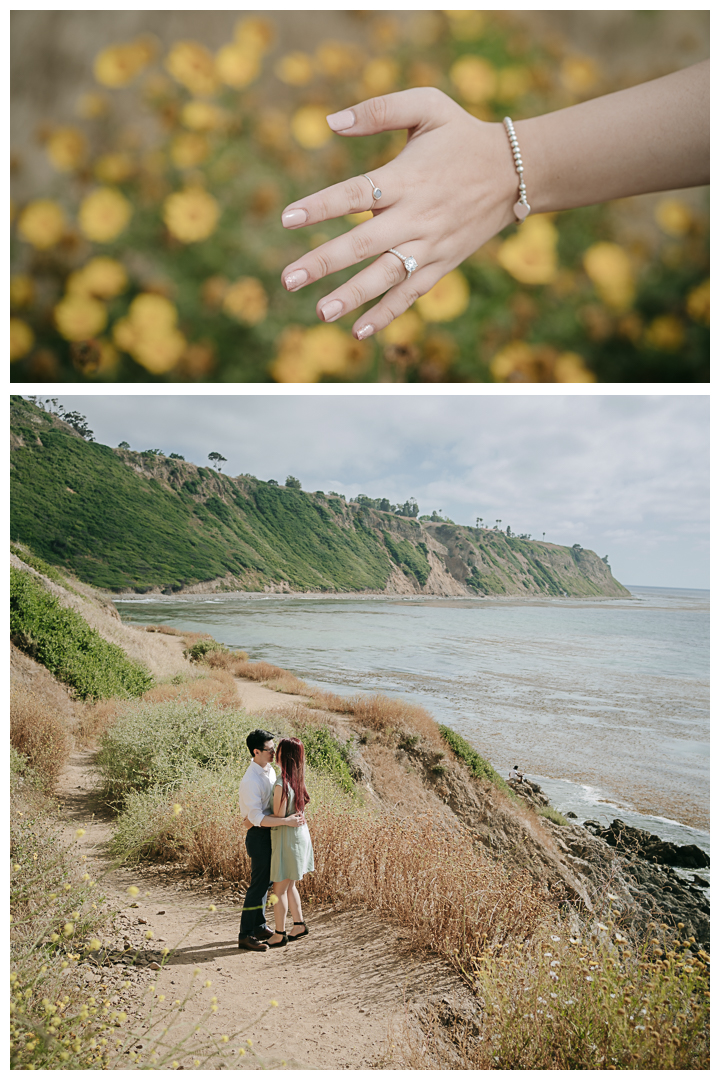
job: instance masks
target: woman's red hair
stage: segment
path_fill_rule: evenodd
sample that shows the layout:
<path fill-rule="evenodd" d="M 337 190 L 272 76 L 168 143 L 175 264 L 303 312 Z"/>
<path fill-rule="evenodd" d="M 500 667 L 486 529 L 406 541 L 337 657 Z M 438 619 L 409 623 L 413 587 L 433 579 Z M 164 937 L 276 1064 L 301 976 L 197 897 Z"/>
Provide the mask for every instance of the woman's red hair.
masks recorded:
<path fill-rule="evenodd" d="M 276 751 L 276 762 L 279 757 L 279 762 L 281 773 L 283 797 L 289 798 L 289 788 L 295 793 L 295 809 L 299 812 L 303 811 L 310 799 L 304 780 L 305 756 L 303 743 L 299 739 L 292 737 L 279 739 Z"/>

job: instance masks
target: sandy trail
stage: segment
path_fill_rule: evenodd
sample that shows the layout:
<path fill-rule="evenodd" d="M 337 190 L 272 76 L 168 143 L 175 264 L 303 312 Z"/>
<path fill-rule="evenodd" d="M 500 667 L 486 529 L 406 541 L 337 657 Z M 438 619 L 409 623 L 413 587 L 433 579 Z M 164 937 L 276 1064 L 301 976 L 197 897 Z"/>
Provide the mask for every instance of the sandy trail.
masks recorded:
<path fill-rule="evenodd" d="M 266 1065 L 313 1069 L 392 1068 L 392 1038 L 411 1006 L 443 996 L 459 1004 L 468 994 L 447 964 L 426 954 L 411 953 L 404 931 L 366 912 L 336 908 L 304 909 L 310 935 L 285 947 L 259 954 L 238 951 L 237 942 L 242 893 L 224 883 L 214 886 L 171 867 L 113 868 L 107 849 L 114 825 L 96 795 L 97 777 L 93 770 L 93 751 L 74 752 L 57 788 L 69 840 L 80 825 L 87 831 L 76 845 L 112 908 L 118 911 L 113 930 L 101 935 L 105 943 L 122 949 L 123 939 L 139 950 L 147 946 L 145 932 L 153 931 L 152 948 L 173 950 L 163 969 L 154 972 L 145 964 L 98 969 L 80 964 L 79 981 L 95 982 L 127 1012 L 138 1036 L 135 1045 L 145 1050 L 151 1044 L 143 1042 L 150 999 L 160 1011 L 181 1000 L 191 984 L 198 990 L 183 1012 L 175 1011 L 174 1038 L 188 1037 L 183 1050 L 175 1055 L 183 1068 L 193 1068 L 194 1052 L 210 1033 L 217 1036 L 239 1034 L 220 1054 L 203 1063 L 204 1068 L 257 1069 L 258 1063 L 244 1042 L 248 1037 Z M 259 713 L 287 703 L 290 695 L 281 695 L 246 680 L 237 680 L 243 706 Z M 193 1028 L 207 1013 L 216 994 L 218 1010 L 205 1023 L 204 1034 L 193 1035 Z M 126 891 L 131 884 L 141 888 L 135 902 Z M 130 989 L 122 989 L 123 980 L 131 982 Z M 246 1056 L 236 1052 L 244 1044 Z"/>

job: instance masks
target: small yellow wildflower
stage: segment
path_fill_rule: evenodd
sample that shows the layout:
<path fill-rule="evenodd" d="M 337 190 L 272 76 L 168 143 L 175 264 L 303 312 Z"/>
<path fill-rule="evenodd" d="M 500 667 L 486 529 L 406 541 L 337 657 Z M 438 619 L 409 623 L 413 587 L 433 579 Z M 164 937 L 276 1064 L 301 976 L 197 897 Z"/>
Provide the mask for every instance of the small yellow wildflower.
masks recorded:
<path fill-rule="evenodd" d="M 501 244 L 497 257 L 500 265 L 517 280 L 525 284 L 537 285 L 548 284 L 554 280 L 558 270 L 557 247 L 557 230 L 549 217 L 545 215 L 535 215 L 528 218 L 518 230 Z"/>
<path fill-rule="evenodd" d="M 312 61 L 309 55 L 303 52 L 297 51 L 285 55 L 276 62 L 274 69 L 275 74 L 282 82 L 292 86 L 304 86 L 311 82 L 314 76 L 314 71 Z"/>
<path fill-rule="evenodd" d="M 104 305 L 98 300 L 91 296 L 72 294 L 63 298 L 53 309 L 54 319 L 60 334 L 68 341 L 84 341 L 92 338 L 104 328 L 107 322 L 107 313 Z M 85 834 L 85 830 L 80 829 L 75 833 L 78 838 Z"/>
<path fill-rule="evenodd" d="M 332 137 L 333 133 L 326 121 L 326 110 L 318 105 L 306 105 L 299 108 L 294 114 L 291 120 L 291 132 L 296 141 L 305 149 L 317 149 L 325 145 Z"/>
<path fill-rule="evenodd" d="M 34 333 L 32 329 L 25 321 L 15 317 L 10 318 L 10 360 L 13 361 L 23 358 L 32 349 L 35 339 Z"/>
<path fill-rule="evenodd" d="M 181 814 L 183 809 L 181 805 L 177 803 L 174 803 L 172 809 L 172 816 L 177 817 Z"/>
<path fill-rule="evenodd" d="M 184 243 L 192 243 L 199 242 L 207 238 L 215 231 L 220 215 L 220 208 L 216 200 L 202 188 L 196 187 L 171 194 L 165 201 L 163 208 L 163 219 L 168 230 L 174 237 Z"/>
<path fill-rule="evenodd" d="M 134 897 L 138 896 L 140 891 L 137 886 L 132 885 L 127 887 L 126 891 L 130 896 Z"/>
<path fill-rule="evenodd" d="M 229 315 L 250 325 L 256 325 L 266 317 L 268 306 L 268 296 L 260 281 L 252 277 L 244 277 L 229 286 L 224 295 L 222 303 L 223 310 Z"/>
<path fill-rule="evenodd" d="M 173 45 L 165 61 L 166 68 L 172 77 L 196 96 L 212 96 L 220 88 L 214 58 L 207 48 L 194 41 L 180 41 Z"/>
<path fill-rule="evenodd" d="M 611 242 L 600 241 L 585 251 L 582 264 L 601 298 L 608 307 L 618 311 L 623 311 L 630 307 L 635 296 L 634 276 L 630 259 L 626 252 L 618 245 Z"/>
<path fill-rule="evenodd" d="M 56 170 L 66 172 L 73 171 L 83 164 L 87 154 L 87 140 L 81 131 L 72 127 L 62 127 L 57 129 L 50 135 L 45 148 L 52 164 Z"/>
<path fill-rule="evenodd" d="M 261 69 L 260 56 L 235 43 L 223 46 L 216 55 L 216 70 L 222 82 L 235 89 L 240 89 L 249 85 L 259 76 Z"/>
<path fill-rule="evenodd" d="M 467 309 L 470 298 L 470 289 L 466 278 L 459 269 L 455 269 L 440 279 L 432 289 L 416 301 L 415 307 L 423 319 L 427 322 L 440 322 L 451 321 L 459 317 Z"/>
<path fill-rule="evenodd" d="M 33 280 L 29 275 L 23 274 L 16 274 L 11 276 L 10 287 L 10 294 L 11 306 L 15 308 L 20 308 L 26 306 L 33 302 L 35 290 Z"/>
<path fill-rule="evenodd" d="M 451 81 L 463 99 L 472 104 L 478 104 L 486 101 L 494 95 L 497 83 L 497 76 L 495 70 L 490 63 L 482 58 L 471 55 L 466 55 L 456 60 L 450 69 L 449 75 Z"/>
<path fill-rule="evenodd" d="M 66 223 L 65 215 L 61 207 L 51 199 L 39 199 L 28 204 L 21 213 L 18 220 L 18 230 L 22 238 L 30 243 L 39 250 L 45 250 L 56 245 L 65 233 Z"/>
<path fill-rule="evenodd" d="M 82 201 L 78 216 L 78 221 L 81 231 L 88 239 L 100 243 L 104 243 L 114 240 L 128 225 L 133 211 L 130 202 L 115 188 L 105 186 L 96 189 Z"/>

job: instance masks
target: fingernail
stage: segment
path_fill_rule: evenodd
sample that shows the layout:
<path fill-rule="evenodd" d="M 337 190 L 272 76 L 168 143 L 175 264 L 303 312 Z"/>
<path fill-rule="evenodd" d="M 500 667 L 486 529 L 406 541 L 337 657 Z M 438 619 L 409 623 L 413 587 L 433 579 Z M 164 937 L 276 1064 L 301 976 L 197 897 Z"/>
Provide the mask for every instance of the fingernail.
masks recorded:
<path fill-rule="evenodd" d="M 343 308 L 342 302 L 338 300 L 333 300 L 321 308 L 322 317 L 325 322 L 329 322 L 333 321 L 342 314 Z"/>
<path fill-rule="evenodd" d="M 282 214 L 281 220 L 284 227 L 288 227 L 297 226 L 303 224 L 307 221 L 309 216 L 306 210 L 299 208 L 287 210 Z"/>
<path fill-rule="evenodd" d="M 346 130 L 355 125 L 356 119 L 354 111 L 349 109 L 337 113 L 328 115 L 326 118 L 328 124 L 334 132 Z"/>
<path fill-rule="evenodd" d="M 362 340 L 370 336 L 375 333 L 375 328 L 370 324 L 366 324 L 358 329 L 355 335 L 358 340 Z"/>
<path fill-rule="evenodd" d="M 309 275 L 304 269 L 298 269 L 285 277 L 284 281 L 284 285 L 287 290 L 291 291 L 298 288 L 307 282 Z"/>

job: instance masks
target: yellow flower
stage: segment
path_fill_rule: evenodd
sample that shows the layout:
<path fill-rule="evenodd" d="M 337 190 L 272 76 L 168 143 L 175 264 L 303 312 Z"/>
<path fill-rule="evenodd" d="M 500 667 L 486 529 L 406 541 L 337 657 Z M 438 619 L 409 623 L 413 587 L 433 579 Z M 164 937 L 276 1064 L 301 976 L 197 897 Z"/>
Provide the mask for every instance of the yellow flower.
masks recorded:
<path fill-rule="evenodd" d="M 136 361 L 154 374 L 164 374 L 176 365 L 188 343 L 176 326 L 178 309 L 166 298 L 157 294 L 145 293 L 135 298 L 130 305 L 127 317 L 116 322 L 113 328 L 113 337 L 117 346 L 132 355 Z M 130 895 L 138 895 L 138 891 Z"/>
<path fill-rule="evenodd" d="M 103 946 L 100 940 L 96 938 L 90 939 L 89 946 L 88 946 L 91 951 L 96 951 L 98 950 Z"/>
<path fill-rule="evenodd" d="M 246 17 L 237 22 L 234 29 L 234 39 L 236 43 L 249 51 L 262 55 L 268 50 L 274 39 L 275 33 L 272 23 L 267 20 L 259 18 Z"/>
<path fill-rule="evenodd" d="M 10 320 L 10 360 L 14 361 L 19 359 L 26 355 L 31 349 L 34 343 L 34 334 L 30 326 L 24 321 L 18 318 L 12 317 Z"/>
<path fill-rule="evenodd" d="M 481 11 L 471 10 L 460 10 L 456 11 L 446 11 L 445 14 L 449 21 L 452 35 L 459 40 L 474 40 L 479 37 L 486 24 L 485 14 Z"/>
<path fill-rule="evenodd" d="M 54 308 L 54 316 L 57 327 L 61 335 L 68 341 L 83 341 L 93 337 L 105 328 L 107 320 L 107 313 L 105 307 L 99 300 L 87 295 L 72 294 L 63 298 Z M 76 835 L 83 834 L 83 830 L 77 830 Z"/>
<path fill-rule="evenodd" d="M 388 57 L 379 57 L 369 61 L 362 71 L 363 89 L 368 96 L 378 96 L 390 93 L 397 85 L 400 75 L 400 71 L 397 62 Z"/>
<path fill-rule="evenodd" d="M 297 142 L 305 149 L 317 149 L 326 144 L 332 137 L 332 132 L 326 120 L 326 110 L 316 105 L 307 105 L 299 108 L 292 117 L 291 124 L 291 131 Z"/>
<path fill-rule="evenodd" d="M 174 137 L 170 147 L 170 157 L 177 168 L 183 169 L 195 167 L 205 161 L 210 152 L 210 145 L 205 135 L 197 132 L 187 132 Z"/>
<path fill-rule="evenodd" d="M 66 222 L 63 210 L 56 202 L 48 199 L 40 199 L 29 203 L 21 213 L 18 222 L 18 230 L 21 236 L 39 250 L 45 250 L 55 245 L 64 235 Z"/>
<path fill-rule="evenodd" d="M 250 51 L 237 44 L 229 44 L 224 46 L 218 51 L 215 62 L 218 75 L 225 84 L 239 90 L 249 85 L 259 76 L 261 69 L 261 60 L 259 55 L 255 52 Z"/>
<path fill-rule="evenodd" d="M 688 295 L 686 303 L 686 308 L 687 312 L 693 320 L 709 326 L 710 320 L 710 281 L 708 279 L 694 288 Z"/>
<path fill-rule="evenodd" d="M 424 326 L 421 318 L 413 308 L 400 315 L 381 332 L 379 336 L 384 343 L 403 346 L 412 344 L 420 338 L 423 332 Z"/>
<path fill-rule="evenodd" d="M 665 233 L 673 237 L 679 237 L 685 235 L 691 228 L 693 224 L 693 216 L 687 205 L 678 199 L 666 198 L 659 201 L 655 207 L 654 214 L 656 222 Z"/>
<path fill-rule="evenodd" d="M 635 297 L 634 276 L 629 256 L 618 244 L 602 241 L 591 246 L 583 255 L 583 265 L 603 302 L 609 307 L 618 311 L 623 311 L 630 307 Z"/>
<path fill-rule="evenodd" d="M 174 237 L 184 243 L 195 243 L 206 239 L 215 231 L 220 214 L 220 208 L 216 200 L 203 189 L 198 187 L 186 189 L 168 196 L 163 205 L 163 219 L 168 230 Z"/>
<path fill-rule="evenodd" d="M 682 322 L 677 316 L 670 314 L 656 317 L 645 330 L 645 342 L 652 348 L 664 351 L 674 352 L 679 350 L 685 339 L 685 328 Z"/>
<path fill-rule="evenodd" d="M 219 85 L 214 58 L 208 49 L 198 43 L 191 41 L 181 41 L 174 44 L 165 60 L 165 67 L 175 80 L 185 87 L 193 94 L 199 96 L 211 96 L 217 92 Z"/>
<path fill-rule="evenodd" d="M 451 321 L 459 317 L 468 307 L 470 296 L 470 289 L 467 280 L 459 269 L 455 269 L 440 279 L 430 291 L 416 301 L 415 306 L 422 318 L 427 322 L 442 322 Z"/>
<path fill-rule="evenodd" d="M 78 216 L 78 220 L 81 231 L 88 239 L 100 243 L 112 241 L 125 229 L 132 215 L 132 205 L 118 190 L 111 187 L 99 187 L 82 201 Z"/>
<path fill-rule="evenodd" d="M 121 183 L 129 179 L 135 173 L 135 165 L 130 155 L 124 152 L 110 152 L 99 157 L 95 162 L 94 171 L 96 178 L 102 182 L 112 184 Z"/>
<path fill-rule="evenodd" d="M 548 216 L 536 215 L 528 218 L 514 234 L 502 243 L 497 256 L 500 265 L 517 280 L 525 284 L 546 284 L 552 282 L 557 273 L 557 230 Z"/>
<path fill-rule="evenodd" d="M 66 292 L 74 294 L 88 294 L 107 299 L 120 295 L 126 288 L 128 282 L 127 273 L 124 266 L 116 260 L 105 256 L 99 256 L 94 258 L 84 267 L 70 275 L 66 284 Z"/>
<path fill-rule="evenodd" d="M 367 351 L 352 337 L 333 324 L 323 324 L 312 328 L 288 327 L 280 336 L 278 354 L 268 367 L 273 379 L 278 382 L 317 382 L 324 374 L 338 376 L 355 370 Z"/>
<path fill-rule="evenodd" d="M 226 313 L 243 322 L 254 325 L 262 321 L 267 314 L 268 302 L 268 297 L 260 281 L 251 277 L 240 279 L 230 286 L 224 296 L 223 303 L 223 308 Z"/>
<path fill-rule="evenodd" d="M 318 69 L 325 75 L 331 78 L 345 78 L 356 70 L 359 64 L 360 54 L 357 46 L 352 46 L 345 43 L 333 40 L 327 40 L 320 43 L 315 54 L 315 59 Z"/>
<path fill-rule="evenodd" d="M 488 61 L 476 56 L 466 55 L 457 59 L 450 69 L 449 75 L 451 81 L 463 99 L 473 104 L 478 104 L 492 98 L 495 92 L 497 83 L 497 76 L 495 71 Z"/>
<path fill-rule="evenodd" d="M 311 58 L 305 52 L 296 51 L 281 57 L 276 63 L 274 69 L 276 76 L 284 83 L 294 86 L 305 86 L 312 80 L 314 73 Z"/>
<path fill-rule="evenodd" d="M 94 72 L 96 80 L 103 85 L 112 88 L 118 88 L 127 85 L 152 59 L 155 50 L 148 38 L 141 38 L 133 42 L 111 46 L 101 51 L 96 57 L 94 63 Z"/>
<path fill-rule="evenodd" d="M 208 131 L 215 130 L 223 126 L 225 117 L 221 109 L 208 102 L 194 100 L 188 102 L 184 105 L 180 115 L 181 122 L 186 127 L 195 131 Z"/>
<path fill-rule="evenodd" d="M 600 70 L 596 62 L 589 57 L 577 55 L 565 58 L 561 65 L 560 74 L 561 82 L 566 89 L 575 94 L 583 94 L 592 88 L 598 81 Z"/>
<path fill-rule="evenodd" d="M 87 141 L 83 133 L 74 127 L 62 127 L 55 130 L 50 136 L 46 144 L 46 151 L 51 162 L 57 171 L 72 171 L 80 166 L 85 159 L 87 152 Z"/>
<path fill-rule="evenodd" d="M 81 95 L 76 104 L 75 110 L 77 114 L 84 119 L 94 119 L 104 115 L 108 110 L 108 102 L 106 97 L 102 94 L 95 92 L 92 92 Z"/>
<path fill-rule="evenodd" d="M 512 101 L 525 95 L 530 90 L 532 83 L 531 74 L 527 68 L 519 66 L 512 66 L 499 70 L 497 74 L 497 87 L 496 96 L 502 101 Z"/>
<path fill-rule="evenodd" d="M 175 817 L 179 816 L 182 812 L 182 807 L 179 803 L 174 803 L 172 809 L 172 816 Z"/>
<path fill-rule="evenodd" d="M 132 885 L 127 887 L 126 891 L 130 896 L 134 897 L 138 896 L 140 891 L 137 886 Z"/>
<path fill-rule="evenodd" d="M 23 274 L 17 274 L 11 276 L 10 287 L 10 294 L 11 306 L 15 308 L 23 307 L 30 304 L 34 298 L 34 284 L 33 280 L 29 275 Z"/>
<path fill-rule="evenodd" d="M 75 928 L 73 923 L 67 922 L 69 923 L 64 924 L 63 929 L 63 936 L 68 937 L 73 936 Z"/>
<path fill-rule="evenodd" d="M 555 362 L 554 373 L 556 382 L 565 383 L 587 383 L 596 381 L 596 376 L 588 370 L 582 357 L 577 353 L 568 351 L 560 354 Z"/>

